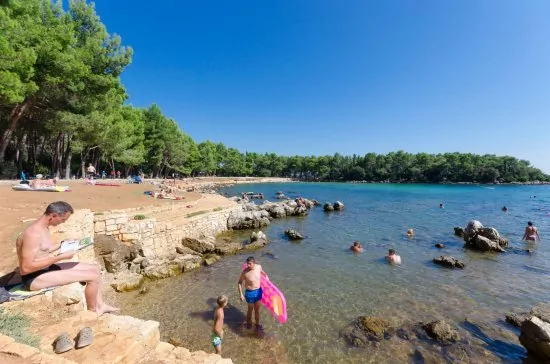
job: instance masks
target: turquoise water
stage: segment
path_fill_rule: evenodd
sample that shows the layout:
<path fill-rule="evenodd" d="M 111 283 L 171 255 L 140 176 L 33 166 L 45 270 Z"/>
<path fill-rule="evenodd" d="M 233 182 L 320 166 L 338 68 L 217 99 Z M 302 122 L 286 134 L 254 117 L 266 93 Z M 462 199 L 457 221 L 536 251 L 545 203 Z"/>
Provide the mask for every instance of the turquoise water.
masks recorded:
<path fill-rule="evenodd" d="M 550 188 L 546 186 L 465 186 L 366 184 L 290 184 L 237 185 L 226 191 L 231 195 L 248 191 L 261 192 L 271 201 L 279 190 L 292 197 L 299 195 L 324 202 L 340 200 L 347 206 L 343 212 L 324 213 L 319 206 L 306 217 L 275 220 L 264 231 L 272 241 L 270 245 L 254 254 L 272 279 L 286 296 L 289 318 L 287 324 L 281 325 L 263 310 L 264 335 L 239 328 L 247 308 L 238 299 L 236 284 L 245 254 L 225 258 L 211 267 L 150 284 L 150 293 L 145 295 L 130 293 L 118 296 L 126 314 L 160 321 L 163 338 L 178 337 L 189 349 L 212 351 L 209 342 L 213 301 L 219 293 L 229 294 L 230 305 L 226 312 L 227 328 L 223 346 L 224 354 L 238 363 L 395 363 L 418 362 L 419 351 L 428 363 L 450 361 L 447 351 L 419 342 L 412 343 L 395 338 L 366 349 L 349 348 L 338 335 L 340 330 L 359 315 L 378 315 L 397 325 L 444 318 L 458 326 L 466 349 L 461 362 L 494 362 L 521 363 L 526 353 L 517 340 L 518 331 L 502 321 L 506 313 L 515 310 L 528 310 L 532 305 L 549 300 L 550 248 L 544 234 L 550 230 Z M 509 252 L 504 254 L 480 253 L 462 250 L 462 240 L 453 236 L 453 226 L 465 226 L 470 219 L 477 219 L 487 226 L 492 226 L 511 241 Z M 465 270 L 450 270 L 433 265 L 431 260 L 442 253 L 452 255 L 466 263 Z M 541 244 L 527 244 L 521 241 L 525 225 L 529 219 L 541 230 Z M 382 259 L 390 247 L 396 249 L 403 259 L 402 266 L 388 266 Z M 296 229 L 307 237 L 300 243 L 290 243 L 282 235 L 286 228 Z M 365 246 L 364 254 L 355 256 L 347 250 L 355 239 Z M 474 335 L 474 331 L 463 323 L 466 317 L 489 337 Z M 412 227 L 417 235 L 411 239 L 404 235 Z M 245 239 L 251 232 L 243 232 L 234 239 Z M 439 241 L 447 247 L 441 250 L 434 247 Z M 266 257 L 265 252 L 274 253 L 277 259 Z M 507 214 L 500 211 L 503 205 L 508 207 Z M 530 254 L 525 252 L 526 247 L 535 250 Z"/>

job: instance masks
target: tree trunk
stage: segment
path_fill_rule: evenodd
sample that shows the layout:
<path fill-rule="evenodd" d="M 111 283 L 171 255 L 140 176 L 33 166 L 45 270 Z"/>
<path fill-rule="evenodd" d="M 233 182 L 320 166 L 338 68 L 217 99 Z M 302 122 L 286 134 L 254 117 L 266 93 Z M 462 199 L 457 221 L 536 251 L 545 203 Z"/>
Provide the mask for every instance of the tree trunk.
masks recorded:
<path fill-rule="evenodd" d="M 24 132 L 18 145 L 16 155 L 16 161 L 18 169 L 19 174 L 23 171 L 23 162 L 26 158 L 25 152 L 27 144 L 27 134 L 28 133 Z"/>
<path fill-rule="evenodd" d="M 31 101 L 27 99 L 23 104 L 19 104 L 15 106 L 10 115 L 10 119 L 8 129 L 5 130 L 0 140 L 0 163 L 4 163 L 5 152 L 18 123 L 19 120 L 29 106 Z"/>
<path fill-rule="evenodd" d="M 72 154 L 71 137 L 70 135 L 67 135 L 67 146 L 65 152 L 65 159 L 64 157 L 65 163 L 65 179 L 70 179 L 71 169 Z"/>

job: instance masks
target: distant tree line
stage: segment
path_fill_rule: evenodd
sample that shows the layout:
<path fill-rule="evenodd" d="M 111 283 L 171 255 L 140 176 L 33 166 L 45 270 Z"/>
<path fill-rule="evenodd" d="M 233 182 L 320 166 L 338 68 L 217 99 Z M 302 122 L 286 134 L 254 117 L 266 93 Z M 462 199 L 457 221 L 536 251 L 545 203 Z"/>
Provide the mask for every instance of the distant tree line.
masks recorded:
<path fill-rule="evenodd" d="M 65 10 L 61 1 L 43 0 L 0 0 L 0 166 L 3 177 L 16 177 L 23 169 L 31 176 L 39 173 L 64 178 L 84 175 L 85 165 L 89 163 L 106 172 L 120 170 L 124 176 L 141 172 L 154 177 L 202 175 L 237 176 L 290 177 L 314 181 L 468 182 L 510 182 L 549 181 L 550 177 L 534 167 L 527 161 L 509 157 L 452 153 L 433 155 L 424 153 L 411 154 L 400 151 L 383 155 L 371 153 L 361 156 L 279 156 L 275 154 L 242 153 L 221 143 L 205 142 L 197 143 L 179 128 L 177 122 L 165 116 L 157 105 L 139 109 L 125 103 L 128 96 L 119 76 L 131 61 L 133 50 L 123 45 L 119 36 L 109 34 L 96 13 L 94 5 L 84 0 L 71 0 Z"/>

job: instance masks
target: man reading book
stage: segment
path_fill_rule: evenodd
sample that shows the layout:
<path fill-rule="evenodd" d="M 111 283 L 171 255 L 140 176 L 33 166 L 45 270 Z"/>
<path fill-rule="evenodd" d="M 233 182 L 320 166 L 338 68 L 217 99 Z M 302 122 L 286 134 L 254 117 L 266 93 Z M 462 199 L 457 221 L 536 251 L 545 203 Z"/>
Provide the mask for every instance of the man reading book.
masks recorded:
<path fill-rule="evenodd" d="M 116 311 L 117 308 L 108 305 L 102 300 L 101 275 L 99 266 L 94 264 L 75 262 L 59 262 L 70 259 L 76 254 L 77 250 L 68 251 L 57 255 L 51 255 L 55 250 L 52 243 L 49 227 L 59 225 L 67 221 L 74 211 L 70 204 L 62 201 L 49 204 L 43 215 L 25 230 L 17 239 L 16 246 L 22 280 L 28 290 L 39 290 L 45 288 L 69 284 L 75 282 L 86 282 L 85 296 L 88 310 L 101 314 Z"/>

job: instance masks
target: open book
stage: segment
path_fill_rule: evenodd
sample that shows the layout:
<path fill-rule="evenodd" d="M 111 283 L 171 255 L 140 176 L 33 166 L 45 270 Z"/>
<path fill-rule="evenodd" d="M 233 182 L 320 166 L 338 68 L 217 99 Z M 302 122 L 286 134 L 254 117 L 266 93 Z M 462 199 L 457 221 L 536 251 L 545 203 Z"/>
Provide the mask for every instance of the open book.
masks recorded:
<path fill-rule="evenodd" d="M 93 238 L 88 237 L 80 240 L 63 240 L 59 249 L 59 254 L 66 253 L 64 252 L 79 250 L 84 248 L 92 244 L 93 244 Z"/>

